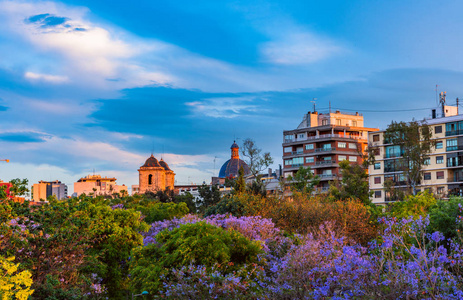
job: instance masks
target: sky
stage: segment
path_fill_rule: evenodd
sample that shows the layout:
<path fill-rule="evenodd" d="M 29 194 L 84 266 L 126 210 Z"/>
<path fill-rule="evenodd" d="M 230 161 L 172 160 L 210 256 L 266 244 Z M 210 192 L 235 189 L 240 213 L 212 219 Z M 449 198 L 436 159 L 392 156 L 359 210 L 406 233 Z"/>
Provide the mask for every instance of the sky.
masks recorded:
<path fill-rule="evenodd" d="M 384 129 L 393 121 L 430 118 L 431 108 L 436 108 L 436 91 L 446 91 L 448 104 L 454 104 L 457 97 L 463 98 L 463 17 L 463 1 L 395 1 L 306 1 L 160 1 L 146 0 L 134 1 L 0 1 L 0 159 L 9 159 L 10 163 L 0 162 L 0 179 L 27 178 L 31 184 L 43 180 L 59 180 L 67 184 L 71 193 L 73 183 L 82 177 L 94 173 L 117 178 L 118 184 L 138 184 L 138 169 L 151 154 L 164 159 L 175 172 L 177 184 L 210 182 L 230 155 L 230 147 L 235 139 L 239 145 L 247 138 L 253 139 L 264 152 L 270 152 L 274 159 L 273 169 L 281 165 L 283 131 L 296 128 L 316 97 L 316 109 L 324 113 L 329 108 L 363 112 L 366 126 Z"/>

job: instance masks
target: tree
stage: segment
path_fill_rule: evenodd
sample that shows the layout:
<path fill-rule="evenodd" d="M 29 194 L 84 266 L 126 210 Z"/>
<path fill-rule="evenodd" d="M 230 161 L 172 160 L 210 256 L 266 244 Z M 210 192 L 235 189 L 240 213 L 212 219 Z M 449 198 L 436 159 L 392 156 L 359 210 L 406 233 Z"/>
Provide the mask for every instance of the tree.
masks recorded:
<path fill-rule="evenodd" d="M 290 184 L 292 189 L 299 192 L 310 194 L 312 193 L 316 185 L 318 185 L 320 181 L 318 176 L 314 175 L 310 167 L 304 168 L 302 165 L 293 177 L 288 177 L 288 179 L 291 183 Z"/>
<path fill-rule="evenodd" d="M 258 175 L 273 163 L 273 159 L 270 154 L 270 152 L 268 152 L 261 154 L 262 150 L 256 146 L 254 141 L 250 138 L 246 138 L 243 143 L 241 151 L 243 156 L 247 158 L 247 163 L 253 176 L 257 179 Z"/>
<path fill-rule="evenodd" d="M 357 199 L 366 204 L 370 204 L 370 199 L 371 193 L 369 189 L 368 176 L 366 169 L 361 166 L 357 164 L 352 165 L 346 160 L 339 162 L 342 178 L 340 182 L 338 180 L 331 184 L 330 189 L 330 194 L 337 200 Z"/>
<path fill-rule="evenodd" d="M 434 142 L 431 141 L 432 133 L 429 127 L 426 123 L 421 123 L 414 120 L 408 123 L 402 122 L 392 122 L 388 127 L 384 135 L 385 144 L 393 144 L 387 147 L 397 147 L 395 155 L 399 157 L 396 165 L 397 171 L 402 171 L 407 182 L 408 187 L 411 188 L 413 195 L 416 195 L 416 186 L 420 183 L 422 175 L 422 168 L 429 154 L 434 146 Z"/>
<path fill-rule="evenodd" d="M 196 201 L 199 205 L 199 210 L 204 211 L 207 207 L 212 206 L 216 204 L 221 200 L 221 196 L 220 191 L 218 187 L 214 185 L 210 186 L 210 187 L 205 184 L 202 185 L 198 187 L 198 192 L 200 196 Z"/>
<path fill-rule="evenodd" d="M 19 196 L 26 195 L 29 193 L 28 184 L 28 179 L 23 179 L 15 178 L 17 179 L 13 179 L 9 182 L 12 184 L 12 187 L 10 187 L 10 193 L 15 196 Z"/>
<path fill-rule="evenodd" d="M 11 299 L 26 300 L 34 292 L 30 288 L 32 284 L 32 276 L 30 272 L 26 270 L 24 271 L 19 271 L 19 264 L 14 264 L 14 257 L 5 258 L 0 255 L 0 299 Z"/>

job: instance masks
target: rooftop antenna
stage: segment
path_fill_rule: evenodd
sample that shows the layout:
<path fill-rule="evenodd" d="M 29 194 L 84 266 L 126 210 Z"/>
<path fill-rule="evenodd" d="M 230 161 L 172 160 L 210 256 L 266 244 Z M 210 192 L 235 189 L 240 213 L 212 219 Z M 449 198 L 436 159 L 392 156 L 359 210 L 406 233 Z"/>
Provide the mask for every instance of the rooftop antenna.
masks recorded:
<path fill-rule="evenodd" d="M 314 100 L 309 102 L 313 103 L 313 111 L 315 114 L 316 110 L 316 102 L 317 98 L 313 98 L 313 99 Z"/>
<path fill-rule="evenodd" d="M 441 92 L 439 96 L 439 100 L 440 104 L 442 107 L 442 117 L 445 117 L 445 111 L 444 107 L 446 103 L 446 92 L 444 91 L 445 92 Z"/>
<path fill-rule="evenodd" d="M 215 174 L 216 171 L 216 162 L 217 156 L 215 156 L 213 161 L 214 163 L 214 176 L 216 173 Z"/>

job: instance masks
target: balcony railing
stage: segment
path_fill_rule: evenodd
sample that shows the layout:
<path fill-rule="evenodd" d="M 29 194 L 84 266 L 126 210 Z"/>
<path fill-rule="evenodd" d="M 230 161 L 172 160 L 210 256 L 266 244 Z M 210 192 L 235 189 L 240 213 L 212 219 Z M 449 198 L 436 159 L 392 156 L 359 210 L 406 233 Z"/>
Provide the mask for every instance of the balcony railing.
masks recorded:
<path fill-rule="evenodd" d="M 336 174 L 320 174 L 316 175 L 318 176 L 322 179 L 330 178 L 333 177 L 333 178 L 336 177 Z"/>
<path fill-rule="evenodd" d="M 332 138 L 343 138 L 359 140 L 365 140 L 368 138 L 361 136 L 355 136 L 335 134 L 322 134 L 324 135 L 311 136 L 303 138 L 287 139 L 284 140 L 285 143 L 298 142 L 303 141 L 307 141 L 319 139 Z"/>
<path fill-rule="evenodd" d="M 303 150 L 298 150 L 300 151 L 292 151 L 292 153 L 293 155 L 298 154 L 303 154 Z"/>
<path fill-rule="evenodd" d="M 334 160 L 329 160 L 325 161 L 320 161 L 316 162 L 316 165 L 323 165 L 334 164 L 337 162 Z"/>
<path fill-rule="evenodd" d="M 452 151 L 463 150 L 463 145 L 458 145 L 456 146 L 448 146 L 446 147 L 446 151 Z"/>
<path fill-rule="evenodd" d="M 330 148 L 317 148 L 316 147 L 315 152 L 323 152 L 334 151 L 337 149 L 333 147 Z"/>
<path fill-rule="evenodd" d="M 463 134 L 463 130 L 461 129 L 457 130 L 449 131 L 446 131 L 446 136 L 462 135 Z"/>

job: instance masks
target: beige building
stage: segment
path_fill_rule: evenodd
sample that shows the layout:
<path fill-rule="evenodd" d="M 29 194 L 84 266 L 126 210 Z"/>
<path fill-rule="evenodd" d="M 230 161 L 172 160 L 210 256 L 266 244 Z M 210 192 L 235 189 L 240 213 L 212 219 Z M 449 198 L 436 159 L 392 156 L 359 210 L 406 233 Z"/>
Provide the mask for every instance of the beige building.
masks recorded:
<path fill-rule="evenodd" d="M 37 202 L 41 200 L 46 200 L 50 196 L 55 196 L 59 200 L 67 198 L 67 186 L 56 179 L 55 181 L 40 181 L 36 184 L 33 184 L 31 193 L 32 201 Z"/>
<path fill-rule="evenodd" d="M 453 106 L 444 106 L 438 118 L 435 109 L 433 112 L 433 118 L 425 121 L 431 128 L 435 145 L 430 154 L 428 159 L 423 167 L 421 183 L 417 188 L 418 191 L 428 190 L 442 198 L 446 198 L 450 195 L 462 195 L 463 187 L 463 115 L 458 115 L 458 108 Z M 375 148 L 375 164 L 369 167 L 369 178 L 370 190 L 373 191 L 372 202 L 378 204 L 383 204 L 394 201 L 384 188 L 384 182 L 389 179 L 393 181 L 395 185 L 394 188 L 401 189 L 406 189 L 406 180 L 402 174 L 398 165 L 402 154 L 402 150 L 399 146 L 385 143 L 383 136 L 385 131 L 373 132 L 369 134 L 369 145 Z"/>
<path fill-rule="evenodd" d="M 174 190 L 175 173 L 170 169 L 166 162 L 162 158 L 159 162 L 152 154 L 146 161 L 144 165 L 138 170 L 139 174 L 139 179 L 138 192 L 142 194 L 148 191 L 154 192 L 159 191 L 163 191 L 166 189 Z"/>
<path fill-rule="evenodd" d="M 122 193 L 123 190 L 126 193 L 128 193 L 127 186 L 123 185 L 116 185 L 116 178 L 103 177 L 100 175 L 88 175 L 88 176 L 81 178 L 76 182 L 74 184 L 74 192 L 73 196 L 78 196 L 83 193 L 87 194 L 87 195 L 91 193 L 95 195 L 111 195 L 115 193 Z"/>
<path fill-rule="evenodd" d="M 364 127 L 364 120 L 362 114 L 336 111 L 332 113 L 319 113 L 316 111 L 305 114 L 302 121 L 296 129 L 283 131 L 283 163 L 284 161 L 283 174 L 284 177 L 293 176 L 298 170 L 302 166 L 311 168 L 314 174 L 320 178 L 320 183 L 319 187 L 321 191 L 326 191 L 329 187 L 329 181 L 340 178 L 339 161 L 347 160 L 353 164 L 361 164 L 363 160 L 363 155 L 367 145 L 368 133 L 378 131 L 378 129 Z"/>

